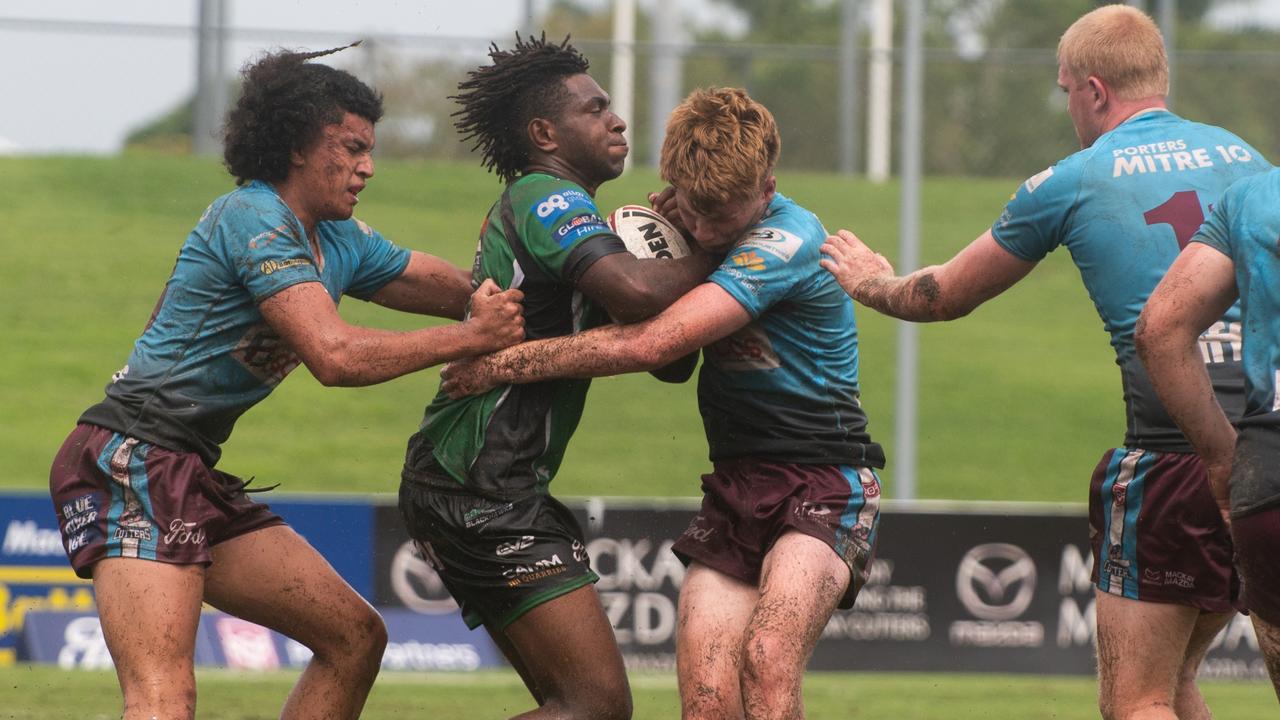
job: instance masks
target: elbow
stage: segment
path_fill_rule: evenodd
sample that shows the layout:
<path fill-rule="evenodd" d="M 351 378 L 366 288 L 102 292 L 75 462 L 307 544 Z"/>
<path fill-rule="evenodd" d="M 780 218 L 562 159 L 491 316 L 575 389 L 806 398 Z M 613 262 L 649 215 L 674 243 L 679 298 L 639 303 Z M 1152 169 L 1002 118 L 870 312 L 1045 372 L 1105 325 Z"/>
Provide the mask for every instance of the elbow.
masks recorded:
<path fill-rule="evenodd" d="M 682 358 L 688 351 L 676 345 L 674 333 L 664 333 L 660 335 L 654 332 L 645 332 L 642 337 L 642 341 L 633 344 L 631 360 L 636 368 L 641 371 L 653 371 L 668 365 Z"/>
<path fill-rule="evenodd" d="M 967 316 L 972 313 L 977 306 L 976 304 L 964 304 L 952 302 L 949 303 L 945 302 L 939 304 L 934 307 L 930 319 L 938 321 L 950 321 L 959 319 Z"/>
<path fill-rule="evenodd" d="M 1134 347 L 1139 359 L 1144 365 L 1149 366 L 1160 357 L 1194 346 L 1198 335 L 1189 324 L 1178 322 L 1176 318 L 1166 313 L 1148 311 L 1144 309 L 1137 322 L 1134 334 Z"/>
<path fill-rule="evenodd" d="M 317 363 L 307 363 L 308 369 L 317 382 L 326 387 L 343 387 L 351 384 L 348 380 L 346 373 L 343 372 L 342 368 L 331 362 L 321 362 Z"/>
<path fill-rule="evenodd" d="M 657 315 L 674 302 L 676 298 L 663 293 L 658 289 L 636 282 L 631 282 L 620 294 L 619 300 L 607 308 L 611 316 L 619 323 L 628 324 L 639 322 Z"/>
<path fill-rule="evenodd" d="M 1156 324 L 1152 322 L 1148 314 L 1144 311 L 1139 317 L 1135 330 L 1134 339 L 1134 345 L 1136 353 L 1144 365 L 1148 363 L 1149 359 L 1159 352 L 1160 339 L 1162 334 Z"/>
<path fill-rule="evenodd" d="M 351 370 L 353 364 L 347 342 L 334 338 L 324 343 L 322 347 L 315 348 L 302 357 L 302 361 L 317 382 L 326 387 L 342 387 L 358 385 Z"/>

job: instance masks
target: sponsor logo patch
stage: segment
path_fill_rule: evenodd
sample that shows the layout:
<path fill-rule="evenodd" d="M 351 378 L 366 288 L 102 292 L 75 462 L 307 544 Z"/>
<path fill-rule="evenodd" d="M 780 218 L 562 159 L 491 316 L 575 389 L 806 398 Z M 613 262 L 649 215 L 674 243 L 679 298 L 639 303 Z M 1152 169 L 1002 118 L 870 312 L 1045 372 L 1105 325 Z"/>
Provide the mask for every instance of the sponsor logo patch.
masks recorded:
<path fill-rule="evenodd" d="M 249 240 L 248 245 L 249 249 L 258 249 L 268 245 L 287 231 L 286 226 L 282 225 L 267 231 L 260 233 Z"/>
<path fill-rule="evenodd" d="M 267 260 L 262 262 L 259 267 L 260 272 L 264 275 L 271 275 L 279 271 L 298 266 L 309 266 L 313 264 L 309 258 L 294 258 L 285 260 Z"/>
<path fill-rule="evenodd" d="M 525 535 L 514 541 L 501 543 L 496 546 L 495 550 L 495 554 L 500 557 L 510 555 L 533 546 L 535 539 L 533 536 Z"/>
<path fill-rule="evenodd" d="M 739 253 L 732 256 L 731 260 L 737 266 L 746 270 L 753 271 L 761 271 L 765 269 L 765 263 L 763 258 L 757 253 L 753 251 L 749 251 L 744 253 Z"/>
<path fill-rule="evenodd" d="M 556 241 L 563 248 L 569 248 L 584 237 L 603 232 L 609 232 L 609 228 L 600 217 L 595 214 L 587 214 L 574 217 L 556 230 L 553 234 Z"/>
<path fill-rule="evenodd" d="M 1035 192 L 1037 188 L 1041 185 L 1053 175 L 1053 168 L 1049 167 L 1026 180 L 1024 186 L 1029 194 Z"/>
<path fill-rule="evenodd" d="M 266 324 L 251 327 L 230 354 L 251 373 L 266 385 L 273 386 L 279 383 L 284 377 L 301 363 L 300 357 L 287 347 L 278 335 Z"/>
<path fill-rule="evenodd" d="M 768 253 L 786 262 L 790 262 L 803 245 L 801 238 L 789 232 L 775 228 L 764 227 L 751 230 L 736 245 L 735 250 L 746 248 L 757 249 Z"/>
<path fill-rule="evenodd" d="M 566 189 L 549 195 L 533 205 L 533 212 L 543 226 L 549 229 L 558 225 L 565 215 L 597 214 L 597 209 L 592 199 L 583 191 L 571 189 Z"/>

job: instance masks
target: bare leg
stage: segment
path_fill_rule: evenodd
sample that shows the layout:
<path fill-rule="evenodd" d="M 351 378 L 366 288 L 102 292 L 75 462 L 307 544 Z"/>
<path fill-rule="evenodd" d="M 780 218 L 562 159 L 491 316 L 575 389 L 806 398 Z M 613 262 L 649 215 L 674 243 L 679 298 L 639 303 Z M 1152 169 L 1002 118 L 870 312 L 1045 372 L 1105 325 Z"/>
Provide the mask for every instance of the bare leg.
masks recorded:
<path fill-rule="evenodd" d="M 213 563 L 207 573 L 205 598 L 209 603 L 233 615 L 281 632 L 311 649 L 314 656 L 295 685 L 280 715 L 285 720 L 358 718 L 379 668 L 387 637 L 381 617 L 338 575 L 321 555 L 289 527 L 275 526 L 244 535 L 213 547 Z"/>
<path fill-rule="evenodd" d="M 1210 720 L 1212 714 L 1205 701 L 1196 682 L 1196 677 L 1210 646 L 1215 638 L 1234 616 L 1234 613 L 1213 613 L 1201 612 L 1195 622 L 1179 673 L 1174 699 L 1174 709 L 1179 720 Z"/>
<path fill-rule="evenodd" d="M 742 639 L 759 596 L 757 588 L 695 562 L 689 566 L 679 597 L 677 649 L 677 674 L 682 707 L 682 717 L 686 720 L 742 720 L 743 710 L 740 682 L 742 663 Z"/>
<path fill-rule="evenodd" d="M 1226 620 L 1213 615 L 1196 639 L 1200 648 L 1191 648 L 1201 613 L 1198 609 L 1174 604 L 1143 602 L 1116 596 L 1095 589 L 1098 628 L 1099 706 L 1103 717 L 1109 720 L 1176 720 L 1175 695 L 1179 693 L 1188 661 L 1194 659 L 1197 666 L 1214 634 L 1207 632 L 1214 623 L 1219 630 Z M 1194 689 L 1194 697 L 1199 698 L 1199 690 Z M 1195 700 L 1190 698 L 1186 701 L 1194 706 Z M 1183 695 L 1191 692 L 1181 688 Z"/>
<path fill-rule="evenodd" d="M 520 659 L 517 669 L 541 707 L 515 717 L 530 720 L 629 720 L 632 712 L 632 700 L 624 665 L 614 637 L 613 629 L 604 611 L 594 586 L 588 585 L 536 607 L 515 621 L 501 633 Z"/>
<path fill-rule="evenodd" d="M 1251 615 L 1252 622 L 1268 672 L 1278 699 L 1280 699 L 1280 626 L 1272 625 L 1261 619 L 1256 613 Z"/>
<path fill-rule="evenodd" d="M 535 701 L 539 706 L 543 705 L 545 700 L 535 682 L 534 678 L 517 650 L 503 632 L 494 630 L 485 625 L 486 630 L 496 645 L 516 671 Z"/>
<path fill-rule="evenodd" d="M 113 659 L 124 698 L 123 720 L 159 718 L 194 719 L 196 694 L 193 668 L 195 640 L 199 617 L 204 570 L 201 565 L 177 565 L 131 558 L 106 558 L 94 564 L 93 578 L 98 610 L 106 642 Z"/>
<path fill-rule="evenodd" d="M 750 720 L 803 718 L 802 681 L 805 667 L 827 622 L 847 587 L 851 577 L 849 568 L 826 543 L 793 530 L 780 537 L 766 556 L 762 568 L 761 595 L 747 628 L 744 644 L 742 687 L 745 717 Z"/>

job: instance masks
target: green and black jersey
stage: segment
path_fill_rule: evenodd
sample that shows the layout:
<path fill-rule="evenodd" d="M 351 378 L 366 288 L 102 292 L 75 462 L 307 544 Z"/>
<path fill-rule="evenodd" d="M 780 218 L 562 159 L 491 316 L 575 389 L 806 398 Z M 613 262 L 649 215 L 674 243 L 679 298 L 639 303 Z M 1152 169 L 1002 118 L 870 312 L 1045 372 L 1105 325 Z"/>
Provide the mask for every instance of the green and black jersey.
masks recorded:
<path fill-rule="evenodd" d="M 557 471 L 582 412 L 590 380 L 558 380 L 494 388 L 485 394 L 454 401 L 440 392 L 427 408 L 420 430 L 410 438 L 403 475 L 404 481 L 437 487 L 459 485 L 474 493 L 500 499 L 512 499 L 543 491 Z M 491 209 L 482 228 L 472 273 L 473 287 L 490 278 L 503 288 L 522 289 L 527 339 L 562 336 L 585 330 L 608 319 L 604 312 L 576 290 L 576 283 L 597 259 L 627 249 L 605 222 L 591 197 L 579 184 L 537 172 L 512 183 Z"/>

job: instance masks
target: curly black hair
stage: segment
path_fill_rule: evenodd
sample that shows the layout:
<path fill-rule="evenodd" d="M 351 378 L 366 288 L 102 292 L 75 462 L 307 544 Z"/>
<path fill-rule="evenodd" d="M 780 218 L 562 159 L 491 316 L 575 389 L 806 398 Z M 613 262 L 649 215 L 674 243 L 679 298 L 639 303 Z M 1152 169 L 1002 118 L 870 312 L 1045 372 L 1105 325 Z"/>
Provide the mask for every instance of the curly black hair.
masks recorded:
<path fill-rule="evenodd" d="M 253 179 L 274 182 L 283 181 L 289 173 L 292 154 L 306 149 L 315 141 L 325 126 L 341 122 L 348 111 L 375 123 L 383 116 L 382 96 L 351 74 L 322 64 L 306 62 L 360 44 L 356 44 L 321 51 L 301 52 L 282 50 L 269 54 L 246 66 L 241 73 L 244 79 L 242 94 L 234 108 L 229 112 L 224 125 L 224 164 L 240 186 Z"/>
<path fill-rule="evenodd" d="M 528 163 L 531 149 L 524 129 L 533 118 L 557 118 L 569 97 L 562 78 L 587 72 L 589 65 L 587 59 L 569 43 L 568 35 L 559 45 L 546 43 L 545 33 L 539 38 L 522 38 L 517 32 L 514 50 L 505 51 L 492 44 L 489 53 L 492 63 L 469 72 L 468 79 L 458 84 L 459 94 L 449 97 L 459 103 L 461 109 L 451 114 L 458 118 L 454 123 L 464 142 L 475 138 L 473 149 L 482 151 L 484 167 L 494 171 L 505 183 L 514 180 Z"/>

